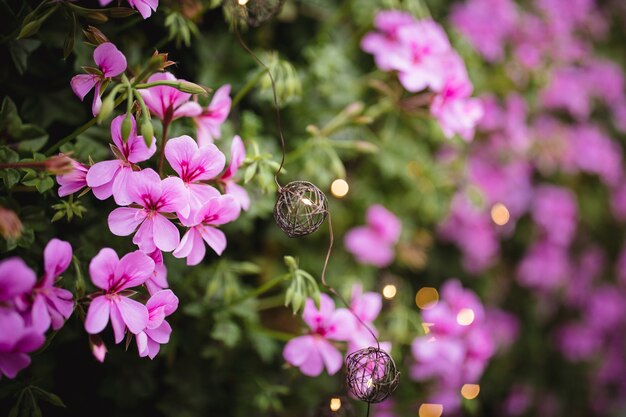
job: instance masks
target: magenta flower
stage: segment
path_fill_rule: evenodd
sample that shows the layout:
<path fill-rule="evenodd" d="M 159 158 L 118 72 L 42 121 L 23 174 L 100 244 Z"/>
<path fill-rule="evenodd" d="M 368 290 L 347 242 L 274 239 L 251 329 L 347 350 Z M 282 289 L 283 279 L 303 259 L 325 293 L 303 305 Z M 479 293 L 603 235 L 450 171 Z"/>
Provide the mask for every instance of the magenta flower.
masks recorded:
<path fill-rule="evenodd" d="M 104 248 L 90 261 L 89 270 L 92 282 L 104 293 L 92 299 L 85 321 L 85 330 L 91 334 L 98 334 L 106 327 L 110 318 L 114 333 L 116 343 L 122 342 L 126 327 L 132 334 L 138 334 L 146 328 L 149 318 L 148 311 L 144 305 L 130 298 L 124 290 L 144 284 L 152 275 L 155 267 L 154 262 L 150 257 L 139 251 L 132 252 L 119 259 L 115 251 L 109 248 Z"/>
<path fill-rule="evenodd" d="M 98 46 L 94 51 L 93 57 L 98 68 L 92 72 L 91 71 L 87 74 L 80 74 L 73 77 L 71 81 L 71 87 L 74 92 L 82 101 L 87 94 L 95 87 L 94 97 L 92 105 L 92 112 L 95 117 L 98 113 L 102 104 L 101 95 L 101 90 L 104 83 L 109 79 L 119 75 L 126 70 L 127 64 L 125 56 L 117 48 L 113 43 L 107 42 Z"/>
<path fill-rule="evenodd" d="M 181 240 L 179 245 L 173 253 L 176 258 L 187 258 L 187 265 L 196 265 L 201 262 L 205 255 L 206 251 L 204 241 L 210 247 L 220 256 L 226 247 L 226 237 L 224 233 L 216 227 L 235 220 L 240 214 L 240 206 L 233 196 L 226 195 L 210 198 L 204 205 L 195 215 L 194 219 L 189 225 L 190 227 Z"/>
<path fill-rule="evenodd" d="M 59 185 L 58 194 L 60 198 L 74 193 L 88 186 L 86 181 L 86 177 L 88 172 L 88 167 L 72 159 L 71 158 L 71 163 L 74 169 L 71 173 L 56 176 L 56 180 Z"/>
<path fill-rule="evenodd" d="M 177 227 L 163 214 L 179 212 L 185 216 L 189 214 L 189 208 L 187 196 L 184 192 L 184 186 L 181 179 L 176 177 L 171 177 L 161 180 L 158 174 L 150 168 L 133 174 L 133 178 L 128 185 L 128 192 L 132 202 L 140 206 L 142 208 L 128 207 L 120 207 L 111 212 L 108 218 L 109 227 L 112 233 L 118 236 L 127 236 L 138 230 L 132 240 L 143 252 L 148 253 L 153 252 L 156 248 L 166 252 L 172 251 L 179 245 L 180 237 Z"/>
<path fill-rule="evenodd" d="M 171 290 L 164 290 L 153 294 L 146 304 L 149 316 L 146 328 L 135 336 L 140 357 L 148 356 L 152 360 L 158 353 L 160 349 L 160 345 L 168 343 L 172 328 L 164 318 L 173 313 L 178 307 L 179 300 Z"/>
<path fill-rule="evenodd" d="M 16 312 L 10 309 L 0 309 L 0 377 L 3 375 L 9 378 L 14 378 L 18 372 L 30 365 L 31 359 L 27 354 L 43 346 L 45 339 L 43 333 L 30 326 L 26 326 L 23 318 Z M 20 292 L 35 274 L 31 272 L 24 275 L 25 270 L 17 263 L 13 263 L 14 258 L 0 263 L 0 282 L 6 283 L 2 270 L 7 267 L 14 266 L 21 268 L 22 277 L 28 277 L 29 281 L 18 284 L 11 285 L 12 289 L 11 293 Z M 18 277 L 16 273 L 15 280 L 16 282 Z"/>
<path fill-rule="evenodd" d="M 121 130 L 124 114 L 114 118 L 111 124 L 111 133 L 113 142 L 112 149 L 118 159 L 99 162 L 90 167 L 86 177 L 87 182 L 96 197 L 101 200 L 106 199 L 113 195 L 117 205 L 128 205 L 133 201 L 129 191 L 134 164 L 148 160 L 156 152 L 156 142 L 153 138 L 151 148 L 147 147 L 143 137 L 137 135 L 135 119 L 131 114 L 132 129 L 126 142 L 123 141 Z"/>
<path fill-rule="evenodd" d="M 379 293 L 373 292 L 369 292 L 363 293 L 362 288 L 360 284 L 355 284 L 352 288 L 351 311 L 377 335 L 377 331 L 373 324 L 374 320 L 376 319 L 382 308 L 382 297 Z M 375 346 L 377 342 L 368 329 L 359 320 L 354 321 L 355 328 L 351 338 L 350 337 L 348 348 L 348 353 L 353 352 L 359 349 L 371 346 Z"/>
<path fill-rule="evenodd" d="M 341 368 L 343 360 L 341 353 L 334 347 L 330 340 L 345 341 L 350 340 L 354 327 L 354 316 L 345 308 L 336 309 L 333 301 L 327 294 L 321 294 L 319 311 L 311 299 L 307 299 L 302 318 L 312 331 L 310 334 L 294 338 L 287 343 L 283 351 L 283 358 L 293 366 L 299 367 L 303 374 L 311 377 L 318 376 L 325 368 L 330 375 L 335 374 Z"/>
<path fill-rule="evenodd" d="M 440 93 L 435 96 L 430 107 L 431 112 L 437 119 L 444 133 L 447 137 L 451 137 L 455 134 L 459 134 L 464 140 L 469 141 L 473 139 L 475 128 L 483 114 L 482 104 L 480 100 L 475 98 L 469 98 L 474 88 L 468 78 L 464 65 L 460 57 L 455 53 L 448 54 L 448 71 L 450 71 Z"/>
<path fill-rule="evenodd" d="M 417 21 L 409 14 L 401 11 L 393 10 L 387 10 L 381 11 L 374 17 L 374 26 L 382 32 L 370 32 L 361 40 L 361 48 L 366 52 L 373 54 L 377 67 L 384 71 L 391 71 L 397 67 L 396 61 L 402 56 L 402 46 L 399 41 L 398 36 L 399 30 L 404 27 L 415 27 Z"/>
<path fill-rule="evenodd" d="M 69 243 L 58 239 L 51 239 L 44 249 L 44 267 L 45 273 L 43 277 L 35 286 L 32 293 L 31 319 L 33 327 L 37 330 L 43 333 L 52 325 L 53 330 L 59 330 L 72 313 L 74 308 L 73 295 L 70 291 L 60 288 L 54 286 L 56 280 L 68 267 L 72 260 L 72 248 Z"/>
<path fill-rule="evenodd" d="M 536 188 L 532 210 L 532 217 L 535 222 L 546 234 L 546 238 L 552 242 L 561 245 L 569 245 L 574 237 L 576 230 L 578 217 L 578 213 L 575 195 L 567 189 L 549 185 L 543 185 Z"/>
<path fill-rule="evenodd" d="M 144 283 L 150 295 L 153 295 L 157 292 L 169 287 L 167 280 L 167 269 L 164 263 L 163 259 L 163 255 L 161 251 L 157 249 L 147 255 L 152 258 L 155 263 L 155 269 L 152 277 L 151 277 Z"/>
<path fill-rule="evenodd" d="M 347 250 L 355 256 L 358 262 L 383 267 L 388 266 L 393 260 L 395 255 L 393 247 L 397 242 L 400 236 L 401 228 L 400 220 L 392 213 L 380 205 L 373 205 L 368 210 L 366 215 L 367 219 L 367 225 L 355 228 L 347 232 L 344 243 Z"/>
<path fill-rule="evenodd" d="M 224 169 L 225 163 L 225 156 L 214 144 L 210 143 L 205 146 L 198 147 L 198 144 L 190 137 L 186 135 L 174 138 L 168 140 L 165 147 L 165 156 L 169 163 L 182 180 L 185 186 L 184 190 L 188 193 L 189 206 L 191 215 L 193 215 L 211 198 L 219 195 L 218 191 L 210 185 L 200 182 L 213 179 Z"/>
<path fill-rule="evenodd" d="M 137 10 L 145 20 L 146 19 L 151 16 L 152 12 L 156 12 L 158 6 L 159 0 L 128 0 L 129 5 Z M 105 6 L 111 3 L 114 0 L 99 0 L 101 6 Z"/>
<path fill-rule="evenodd" d="M 11 302 L 17 297 L 30 292 L 35 284 L 36 280 L 36 276 L 33 270 L 27 266 L 23 260 L 17 257 L 11 257 L 0 262 L 0 303 Z"/>
<path fill-rule="evenodd" d="M 221 138 L 221 126 L 225 121 L 230 111 L 232 101 L 229 95 L 231 89 L 230 85 L 226 84 L 218 89 L 212 98 L 211 102 L 205 110 L 194 118 L 197 131 L 197 141 L 200 146 L 204 146 L 213 143 L 213 140 Z"/>
<path fill-rule="evenodd" d="M 517 269 L 517 279 L 520 284 L 526 287 L 542 291 L 548 291 L 556 288 L 564 284 L 570 275 L 571 271 L 571 267 L 566 249 L 559 245 L 546 241 L 540 241 L 533 244 L 529 249 Z"/>
<path fill-rule="evenodd" d="M 224 186 L 226 193 L 233 196 L 238 202 L 244 211 L 249 209 L 250 205 L 250 198 L 246 190 L 235 182 L 234 176 L 236 175 L 237 171 L 244 161 L 246 156 L 245 148 L 242 139 L 237 135 L 233 137 L 231 145 L 230 163 L 222 175 L 219 180 Z"/>
<path fill-rule="evenodd" d="M 146 89 L 139 90 L 149 110 L 160 119 L 168 123 L 180 117 L 194 117 L 202 114 L 202 109 L 200 105 L 194 101 L 190 101 L 191 94 L 182 92 L 173 87 L 167 86 L 157 86 Z M 177 81 L 176 77 L 172 74 L 168 72 L 156 73 L 149 77 L 148 83 L 158 81 Z"/>

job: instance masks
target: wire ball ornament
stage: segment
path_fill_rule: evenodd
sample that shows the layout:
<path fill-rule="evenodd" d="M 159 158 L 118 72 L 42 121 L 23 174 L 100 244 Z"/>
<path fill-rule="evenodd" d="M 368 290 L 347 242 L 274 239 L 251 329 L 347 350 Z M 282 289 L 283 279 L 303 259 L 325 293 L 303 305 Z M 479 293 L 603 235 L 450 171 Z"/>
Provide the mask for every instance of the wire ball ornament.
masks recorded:
<path fill-rule="evenodd" d="M 327 199 L 323 192 L 312 183 L 305 181 L 294 181 L 279 189 L 279 195 L 274 210 L 274 217 L 279 228 L 290 237 L 298 237 L 307 235 L 316 231 L 325 220 L 328 214 Z"/>
<path fill-rule="evenodd" d="M 354 396 L 363 401 L 370 403 L 378 403 L 383 401 L 393 393 L 399 384 L 399 373 L 391 356 L 381 349 L 376 347 L 369 347 L 354 352 L 347 356 L 346 361 L 347 372 L 346 379 L 347 386 Z"/>

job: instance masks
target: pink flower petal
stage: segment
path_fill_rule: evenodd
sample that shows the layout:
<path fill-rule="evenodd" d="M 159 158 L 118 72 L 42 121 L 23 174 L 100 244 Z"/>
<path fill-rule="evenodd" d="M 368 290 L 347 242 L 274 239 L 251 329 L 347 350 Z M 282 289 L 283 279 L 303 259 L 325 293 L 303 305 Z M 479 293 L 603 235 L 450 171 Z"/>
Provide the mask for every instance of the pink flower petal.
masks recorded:
<path fill-rule="evenodd" d="M 181 117 L 194 117 L 200 115 L 202 112 L 202 108 L 197 102 L 191 101 L 187 101 L 189 102 L 184 103 L 177 108 L 176 109 L 173 114 L 173 119 L 177 119 Z"/>
<path fill-rule="evenodd" d="M 110 248 L 102 248 L 99 252 L 91 261 L 89 265 L 89 271 L 92 282 L 99 288 L 105 290 L 109 290 L 113 284 L 112 280 L 113 280 L 115 270 L 119 261 L 119 259 L 115 251 Z"/>
<path fill-rule="evenodd" d="M 72 248 L 69 243 L 58 239 L 53 239 L 49 241 L 44 250 L 44 265 L 45 273 L 43 286 L 50 286 L 54 283 L 54 279 L 61 275 L 68 267 L 72 260 Z"/>
<path fill-rule="evenodd" d="M 37 294 L 35 297 L 32 305 L 30 314 L 32 327 L 37 331 L 43 334 L 47 331 L 51 324 L 51 319 L 47 309 L 45 299 L 42 294 Z"/>
<path fill-rule="evenodd" d="M 116 203 L 121 206 L 125 206 L 131 204 L 133 201 L 133 197 L 128 191 L 130 182 L 133 178 L 133 172 L 131 168 L 127 166 L 121 166 L 113 182 L 112 190 L 114 199 Z"/>
<path fill-rule="evenodd" d="M 305 363 L 311 355 L 315 354 L 316 350 L 314 340 L 314 336 L 308 335 L 305 336 L 295 337 L 286 344 L 283 351 L 283 356 L 286 361 L 292 365 L 298 367 Z"/>
<path fill-rule="evenodd" d="M 326 328 L 327 330 L 326 337 L 330 339 L 345 341 L 350 340 L 355 330 L 356 324 L 354 315 L 349 310 L 342 308 L 335 310 L 335 311 L 326 323 Z"/>
<path fill-rule="evenodd" d="M 173 253 L 174 256 L 178 258 L 187 258 L 187 265 L 191 266 L 199 264 L 205 256 L 206 250 L 202 237 L 195 227 L 192 227 L 186 232 L 177 248 Z"/>
<path fill-rule="evenodd" d="M 32 289 L 35 283 L 36 279 L 35 273 L 30 269 L 22 259 L 17 257 L 11 257 L 0 262 L 0 302 L 7 301 Z"/>
<path fill-rule="evenodd" d="M 85 99 L 84 98 L 94 87 L 98 81 L 98 76 L 93 74 L 80 74 L 73 77 L 70 83 L 73 91 L 75 95 L 79 97 L 81 101 Z"/>
<path fill-rule="evenodd" d="M 242 164 L 245 158 L 246 154 L 244 145 L 242 140 L 240 136 L 235 135 L 232 140 L 230 152 L 230 162 L 226 170 L 222 176 L 222 179 L 225 180 L 232 178 L 235 174 L 238 169 Z"/>
<path fill-rule="evenodd" d="M 30 357 L 23 353 L 13 353 L 8 352 L 0 354 L 0 374 L 4 374 L 9 378 L 15 378 L 18 372 L 30 365 L 31 361 Z"/>
<path fill-rule="evenodd" d="M 316 345 L 319 352 L 321 356 L 326 368 L 329 375 L 333 375 L 338 372 L 341 368 L 343 363 L 343 358 L 340 352 L 326 340 L 320 338 L 316 340 Z"/>
<path fill-rule="evenodd" d="M 222 254 L 226 247 L 227 243 L 225 234 L 220 230 L 214 227 L 208 226 L 203 226 L 198 226 L 199 232 L 203 239 L 218 255 Z"/>
<path fill-rule="evenodd" d="M 163 321 L 161 325 L 154 329 L 146 329 L 146 333 L 148 334 L 149 338 L 156 342 L 160 344 L 164 344 L 168 343 L 172 331 L 171 327 L 167 321 Z"/>
<path fill-rule="evenodd" d="M 105 78 L 115 77 L 125 71 L 127 67 L 127 62 L 125 57 L 112 42 L 107 42 L 98 46 L 94 51 L 94 61 L 102 71 Z"/>
<path fill-rule="evenodd" d="M 167 177 L 162 182 L 162 193 L 159 201 L 160 205 L 158 209 L 161 212 L 176 212 L 180 213 L 184 216 L 188 215 L 190 210 L 188 200 L 189 199 L 188 192 L 182 180 L 177 177 Z"/>
<path fill-rule="evenodd" d="M 148 301 L 146 305 L 149 311 L 160 307 L 164 307 L 164 312 L 165 316 L 171 315 L 178 307 L 179 301 L 175 294 L 170 289 L 160 291 L 152 296 Z"/>
<path fill-rule="evenodd" d="M 86 180 L 89 187 L 98 187 L 108 183 L 112 182 L 118 172 L 120 168 L 120 162 L 117 160 L 108 160 L 106 161 L 99 162 L 90 167 L 86 177 Z"/>
<path fill-rule="evenodd" d="M 114 275 L 115 287 L 117 291 L 138 286 L 144 283 L 147 279 L 151 278 L 154 272 L 155 266 L 153 259 L 140 251 L 135 251 L 125 255 L 118 263 Z"/>
<path fill-rule="evenodd" d="M 144 305 L 136 301 L 126 297 L 120 297 L 120 298 L 116 305 L 124 322 L 130 331 L 134 334 L 136 334 L 142 331 L 146 328 L 148 321 L 148 311 Z"/>
<path fill-rule="evenodd" d="M 165 156 L 170 165 L 179 176 L 183 177 L 188 172 L 189 165 L 198 151 L 197 143 L 189 136 L 184 135 L 183 136 L 172 138 L 168 140 L 165 146 Z"/>
<path fill-rule="evenodd" d="M 243 187 L 239 185 L 229 181 L 226 185 L 225 189 L 226 193 L 233 196 L 237 201 L 241 207 L 241 209 L 245 211 L 249 209 L 251 201 L 249 196 L 247 192 Z"/>
<path fill-rule="evenodd" d="M 117 236 L 127 236 L 133 233 L 141 223 L 145 220 L 147 215 L 145 210 L 141 209 L 126 207 L 120 207 L 111 212 L 108 217 L 108 225 L 111 232 Z"/>
<path fill-rule="evenodd" d="M 307 299 L 302 317 L 306 324 L 312 329 L 316 329 L 318 325 L 320 325 L 330 319 L 335 309 L 334 301 L 326 294 L 322 293 L 320 296 L 320 309 L 318 310 L 312 299 Z"/>
<path fill-rule="evenodd" d="M 158 249 L 155 245 L 153 231 L 153 222 L 151 219 L 147 219 L 147 220 L 143 222 L 137 231 L 132 241 L 145 253 L 149 253 Z"/>
<path fill-rule="evenodd" d="M 180 235 L 177 228 L 170 220 L 159 214 L 155 214 L 152 219 L 153 229 L 154 243 L 156 247 L 165 252 L 171 252 L 180 244 Z"/>
<path fill-rule="evenodd" d="M 117 344 L 124 340 L 126 325 L 118 308 L 118 304 L 121 299 L 126 297 L 117 296 L 117 299 L 111 302 L 110 315 L 111 322 L 114 333 L 115 344 Z"/>
<path fill-rule="evenodd" d="M 99 296 L 92 300 L 88 310 L 85 322 L 85 330 L 91 334 L 96 334 L 101 332 L 106 326 L 109 320 L 110 310 L 110 301 L 104 296 Z"/>

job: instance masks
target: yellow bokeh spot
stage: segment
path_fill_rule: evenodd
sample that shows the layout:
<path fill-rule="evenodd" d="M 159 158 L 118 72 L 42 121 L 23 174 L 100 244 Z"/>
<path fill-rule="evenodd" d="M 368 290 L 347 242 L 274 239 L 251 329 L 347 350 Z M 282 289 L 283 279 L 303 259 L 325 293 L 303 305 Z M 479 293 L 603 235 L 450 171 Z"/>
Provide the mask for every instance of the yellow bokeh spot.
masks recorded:
<path fill-rule="evenodd" d="M 249 0 L 238 0 L 239 5 L 243 5 L 242 6 L 247 4 Z"/>
<path fill-rule="evenodd" d="M 342 197 L 346 196 L 349 190 L 349 185 L 345 180 L 341 179 L 335 179 L 331 184 L 331 191 L 332 195 L 338 198 L 342 198 Z"/>
<path fill-rule="evenodd" d="M 462 308 L 457 315 L 456 319 L 458 324 L 464 326 L 468 326 L 473 323 L 473 322 L 475 318 L 475 314 L 473 310 L 468 308 Z"/>
<path fill-rule="evenodd" d="M 338 398 L 334 397 L 336 398 L 331 398 L 330 403 L 330 407 L 331 411 L 335 412 L 339 410 L 342 406 L 342 403 L 340 398 Z"/>
<path fill-rule="evenodd" d="M 461 395 L 466 399 L 471 400 L 476 398 L 479 394 L 480 390 L 480 386 L 477 384 L 464 384 L 462 388 L 461 389 Z"/>
<path fill-rule="evenodd" d="M 314 205 L 313 204 L 313 203 L 310 199 L 306 198 L 302 198 L 301 201 L 304 204 L 308 206 Z"/>
<path fill-rule="evenodd" d="M 397 290 L 396 286 L 392 284 L 388 284 L 383 287 L 382 291 L 382 295 L 387 299 L 392 299 L 396 296 L 397 292 Z"/>
<path fill-rule="evenodd" d="M 432 287 L 423 287 L 416 293 L 415 300 L 416 305 L 421 309 L 428 309 L 433 308 L 437 304 L 439 299 L 439 295 L 436 289 Z"/>
<path fill-rule="evenodd" d="M 419 406 L 419 417 L 440 417 L 443 413 L 443 404 L 433 404 L 425 403 Z"/>
<path fill-rule="evenodd" d="M 502 226 L 508 223 L 510 219 L 510 215 L 509 211 L 505 205 L 501 203 L 497 203 L 492 206 L 491 211 L 491 217 L 493 222 L 497 225 Z"/>

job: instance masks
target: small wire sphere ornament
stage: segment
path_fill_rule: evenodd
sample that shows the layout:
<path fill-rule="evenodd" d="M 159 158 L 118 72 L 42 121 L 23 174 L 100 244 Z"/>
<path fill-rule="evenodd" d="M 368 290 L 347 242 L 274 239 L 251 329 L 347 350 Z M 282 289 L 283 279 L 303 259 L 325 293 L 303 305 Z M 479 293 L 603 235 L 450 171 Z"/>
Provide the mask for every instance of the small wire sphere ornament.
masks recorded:
<path fill-rule="evenodd" d="M 353 395 L 359 399 L 368 403 L 378 403 L 383 401 L 393 393 L 399 384 L 399 373 L 391 356 L 381 349 L 376 347 L 368 347 L 354 352 L 347 356 L 346 361 L 347 372 L 346 379 L 347 386 Z"/>
<path fill-rule="evenodd" d="M 294 181 L 280 188 L 278 198 L 274 210 L 274 217 L 279 228 L 290 237 L 298 237 L 307 235 L 316 231 L 324 221 L 328 215 L 327 201 L 326 197 L 322 191 L 312 183 L 305 181 Z"/>

